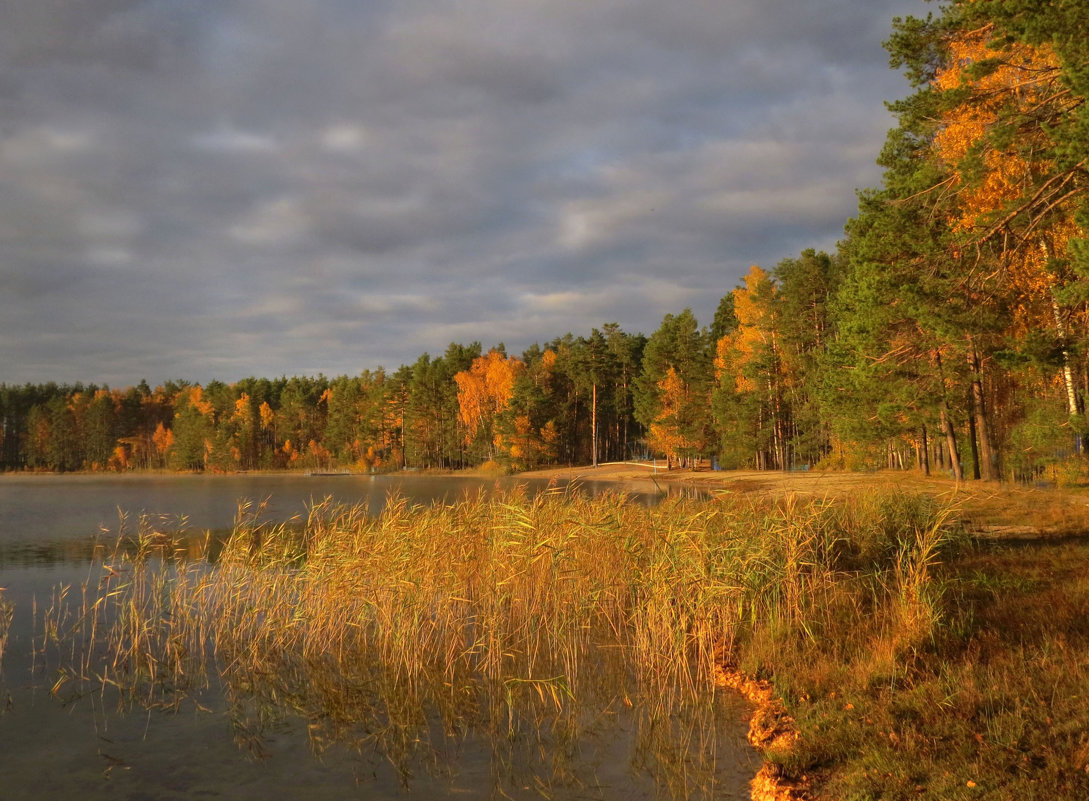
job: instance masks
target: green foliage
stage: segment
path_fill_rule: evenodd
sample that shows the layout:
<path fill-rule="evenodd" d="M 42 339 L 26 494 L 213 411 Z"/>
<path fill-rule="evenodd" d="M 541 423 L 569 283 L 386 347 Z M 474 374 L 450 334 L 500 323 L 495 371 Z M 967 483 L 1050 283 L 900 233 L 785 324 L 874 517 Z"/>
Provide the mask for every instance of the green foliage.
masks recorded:
<path fill-rule="evenodd" d="M 714 316 L 710 332 L 712 339 L 716 342 L 726 335 L 735 331 L 739 325 L 735 310 L 734 294 L 730 292 L 723 296 L 719 303 Z"/>
<path fill-rule="evenodd" d="M 649 337 L 644 350 L 641 369 L 634 383 L 633 397 L 635 418 L 646 430 L 663 418 L 664 392 L 662 384 L 671 369 L 680 381 L 681 395 L 669 420 L 663 424 L 683 444 L 684 456 L 697 456 L 705 453 L 711 438 L 710 394 L 712 378 L 713 346 L 709 331 L 700 328 L 696 319 L 688 308 L 678 315 L 667 314 L 657 331 Z"/>
<path fill-rule="evenodd" d="M 1038 402 L 1029 406 L 1023 419 L 1012 429 L 1009 440 L 1009 465 L 1014 477 L 1021 480 L 1050 479 L 1062 484 L 1074 483 L 1075 478 L 1085 473 L 1085 460 L 1074 456 L 1075 439 L 1076 431 L 1060 405 Z"/>
<path fill-rule="evenodd" d="M 195 390 L 181 392 L 172 429 L 174 437 L 174 444 L 169 456 L 170 467 L 175 470 L 186 471 L 202 471 L 206 465 L 206 459 L 211 451 L 212 438 L 214 434 L 214 421 L 211 408 L 201 408 L 205 402 L 201 401 L 199 392 Z"/>

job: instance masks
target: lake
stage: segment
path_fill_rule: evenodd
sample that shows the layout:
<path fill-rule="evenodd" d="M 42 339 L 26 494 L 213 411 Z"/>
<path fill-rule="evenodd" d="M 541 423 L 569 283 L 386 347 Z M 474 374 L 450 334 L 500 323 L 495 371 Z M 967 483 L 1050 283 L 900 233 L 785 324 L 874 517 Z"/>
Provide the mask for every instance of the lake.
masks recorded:
<path fill-rule="evenodd" d="M 652 798 L 688 795 L 692 787 L 662 788 L 663 775 L 713 788 L 714 798 L 745 798 L 759 761 L 745 742 L 744 708 L 738 699 L 718 695 L 690 720 L 680 713 L 666 723 L 671 738 L 701 743 L 696 751 L 677 748 L 677 765 L 664 765 L 662 753 L 646 754 L 647 743 L 663 732 L 649 732 L 641 709 L 620 704 L 586 714 L 577 743 L 563 743 L 553 732 L 527 743 L 497 743 L 472 730 L 453 738 L 439 734 L 408 770 L 365 746 L 366 737 L 316 745 L 316 722 L 284 706 L 254 705 L 252 698 L 227 703 L 214 679 L 204 693 L 175 709 L 119 707 L 97 691 L 74 691 L 58 681 L 57 666 L 44 662 L 33 646 L 56 587 L 69 586 L 74 594 L 91 576 L 95 542 L 113 540 L 122 524 L 131 532 L 142 515 L 159 531 L 223 531 L 233 526 L 240 503 L 263 504 L 262 519 L 278 522 L 306 516 L 310 505 L 327 497 L 379 513 L 391 492 L 423 505 L 519 485 L 532 492 L 546 488 L 545 482 L 426 476 L 314 476 L 286 475 L 98 477 L 82 476 L 0 476 L 0 586 L 15 609 L 0 674 L 0 799 L 187 799 L 199 796 L 245 799 L 398 798 Z M 562 781 L 555 780 L 556 753 L 563 750 Z M 581 489 L 593 493 L 610 487 L 590 484 Z M 634 502 L 654 503 L 654 496 L 636 496 Z"/>

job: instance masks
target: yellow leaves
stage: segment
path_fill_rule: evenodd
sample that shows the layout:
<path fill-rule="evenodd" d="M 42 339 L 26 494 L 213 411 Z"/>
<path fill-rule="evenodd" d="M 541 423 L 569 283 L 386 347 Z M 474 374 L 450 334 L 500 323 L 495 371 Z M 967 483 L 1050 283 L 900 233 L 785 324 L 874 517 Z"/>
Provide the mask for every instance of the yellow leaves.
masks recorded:
<path fill-rule="evenodd" d="M 553 452 L 559 441 L 559 432 L 554 420 L 549 420 L 541 430 L 541 439 L 548 448 Z"/>
<path fill-rule="evenodd" d="M 766 322 L 768 311 L 759 301 L 762 296 L 769 293 L 773 294 L 774 290 L 770 285 L 771 279 L 766 271 L 754 264 L 744 278 L 745 287 L 733 290 L 735 315 L 741 327 L 754 327 L 759 326 Z"/>
<path fill-rule="evenodd" d="M 663 413 L 675 413 L 684 399 L 685 387 L 675 368 L 671 366 L 663 377 L 658 383 L 658 387 L 662 391 L 661 398 Z"/>
<path fill-rule="evenodd" d="M 521 361 L 513 357 L 505 357 L 497 351 L 493 350 L 484 358 L 483 379 L 487 394 L 494 404 L 496 414 L 506 408 L 513 393 L 514 380 L 525 366 Z M 475 361 L 474 368 L 478 365 Z"/>
<path fill-rule="evenodd" d="M 273 426 L 275 419 L 275 413 L 267 402 L 262 402 L 258 411 L 262 429 L 267 430 Z"/>
<path fill-rule="evenodd" d="M 667 457 L 676 458 L 681 450 L 691 447 L 693 443 L 689 442 L 683 435 L 678 424 L 678 419 L 682 406 L 687 401 L 687 389 L 676 370 L 671 366 L 657 384 L 660 390 L 659 398 L 661 409 L 657 418 L 651 425 L 648 434 L 649 443 L 652 449 L 664 453 Z"/>
<path fill-rule="evenodd" d="M 234 419 L 244 426 L 248 426 L 252 420 L 253 416 L 252 411 L 252 406 L 250 402 L 250 396 L 243 392 L 235 402 L 235 408 Z"/>
<path fill-rule="evenodd" d="M 358 455 L 356 461 L 356 467 L 360 470 L 367 471 L 372 468 L 381 466 L 382 462 L 379 452 L 373 444 L 367 446 L 364 451 L 361 441 L 357 440 L 353 444 L 353 448 Z"/>
<path fill-rule="evenodd" d="M 307 453 L 308 460 L 315 466 L 327 466 L 331 461 L 332 455 L 330 451 L 322 444 L 313 439 L 308 442 Z"/>
<path fill-rule="evenodd" d="M 469 370 L 457 373 L 454 377 L 458 387 L 459 419 L 467 428 L 466 441 L 471 441 L 479 428 L 507 408 L 513 393 L 515 379 L 525 368 L 524 363 L 513 357 L 507 357 L 493 348 L 485 355 L 474 360 Z"/>
<path fill-rule="evenodd" d="M 494 442 L 497 451 L 504 453 L 517 465 L 524 467 L 549 462 L 556 458 L 555 446 L 560 438 L 554 422 L 550 420 L 542 429 L 536 430 L 528 414 L 516 415 L 513 421 L 513 431 L 495 435 Z"/>
<path fill-rule="evenodd" d="M 212 416 L 214 412 L 214 407 L 212 403 L 203 399 L 203 391 L 200 385 L 196 385 L 187 390 L 183 390 L 179 394 L 188 400 L 188 405 L 192 407 L 203 416 Z"/>
<path fill-rule="evenodd" d="M 1009 228 L 1017 235 L 1005 241 L 999 266 L 985 280 L 998 281 L 1007 294 L 1013 320 L 1012 335 L 1052 325 L 1051 292 L 1055 282 L 1041 244 L 1055 257 L 1065 256 L 1068 240 L 1081 235 L 1063 193 L 1063 183 L 1047 189 L 1057 178 L 1051 131 L 1068 115 L 1074 99 L 1060 81 L 1061 65 L 1051 45 L 1032 45 L 998 39 L 993 25 L 958 34 L 947 42 L 948 64 L 937 72 L 932 85 L 952 101 L 942 115 L 931 147 L 951 178 L 948 189 L 955 192 L 956 205 L 947 215 L 952 230 L 981 240 Z M 953 258 L 971 258 L 956 251 Z"/>
<path fill-rule="evenodd" d="M 731 335 L 727 334 L 716 342 L 716 353 L 714 359 L 715 374 L 717 378 L 721 378 L 724 373 L 732 372 L 733 362 L 733 339 Z"/>
<path fill-rule="evenodd" d="M 108 464 L 109 469 L 119 472 L 126 470 L 130 467 L 130 457 L 128 449 L 122 444 L 118 444 L 114 449 Z"/>
<path fill-rule="evenodd" d="M 546 349 L 541 357 L 541 365 L 548 373 L 552 373 L 558 357 L 555 351 L 551 349 Z"/>
<path fill-rule="evenodd" d="M 1059 75 L 1059 64 L 1053 50 L 1047 45 L 1033 46 L 1017 43 L 993 44 L 994 26 L 986 26 L 978 30 L 962 34 L 948 43 L 949 52 L 948 65 L 936 73 L 933 86 L 942 91 L 967 90 L 966 98 L 944 114 L 933 142 L 935 154 L 953 173 L 954 185 L 961 187 L 963 212 L 952 222 L 955 230 L 967 230 L 979 224 L 983 216 L 994 212 L 1018 197 L 1029 181 L 1049 164 L 1039 158 L 1031 162 L 1024 156 L 1026 137 L 1046 138 L 1046 128 L 1038 125 L 1025 129 L 1018 142 L 999 149 L 987 146 L 980 155 L 982 174 L 971 181 L 966 173 L 966 156 L 982 146 L 991 129 L 1012 112 L 1027 112 L 1049 102 Z M 989 69 L 980 71 L 978 65 L 989 64 Z"/>
<path fill-rule="evenodd" d="M 153 435 L 152 439 L 158 455 L 165 458 L 174 441 L 174 436 L 172 430 L 165 428 L 161 421 L 159 422 Z"/>
<path fill-rule="evenodd" d="M 466 441 L 471 439 L 479 427 L 483 414 L 484 405 L 483 400 L 483 382 L 465 370 L 454 375 L 458 387 L 459 419 L 467 428 Z"/>
<path fill-rule="evenodd" d="M 737 392 L 744 392 L 756 389 L 755 383 L 744 368 L 751 363 L 760 351 L 772 344 L 774 327 L 773 313 L 769 302 L 775 297 L 776 291 L 769 274 L 754 264 L 744 279 L 746 285 L 733 290 L 734 309 L 739 325 L 735 331 L 722 337 L 716 344 L 715 366 L 717 379 L 721 382 L 726 381 L 732 376 Z"/>
<path fill-rule="evenodd" d="M 648 443 L 653 451 L 662 453 L 671 459 L 676 459 L 679 451 L 684 444 L 683 440 L 675 426 L 666 425 L 656 422 L 651 424 L 648 434 Z"/>
<path fill-rule="evenodd" d="M 533 427 L 528 415 L 520 415 L 515 418 L 515 431 L 520 436 L 524 436 L 530 433 Z"/>
<path fill-rule="evenodd" d="M 80 392 L 75 392 L 67 399 L 67 408 L 75 412 L 79 410 L 83 406 L 85 399 L 85 394 Z"/>

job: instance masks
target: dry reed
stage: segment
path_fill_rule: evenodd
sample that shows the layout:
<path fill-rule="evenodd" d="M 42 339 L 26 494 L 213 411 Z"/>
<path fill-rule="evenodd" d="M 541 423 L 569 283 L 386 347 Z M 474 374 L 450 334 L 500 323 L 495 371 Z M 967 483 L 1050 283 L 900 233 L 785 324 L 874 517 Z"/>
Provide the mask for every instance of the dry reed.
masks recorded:
<path fill-rule="evenodd" d="M 949 538 L 948 514 L 925 497 L 883 492 L 842 501 L 665 500 L 650 509 L 617 494 L 591 498 L 572 492 L 529 495 L 518 491 L 498 497 L 479 495 L 452 504 L 420 507 L 394 496 L 373 519 L 361 508 L 320 502 L 296 525 L 262 523 L 260 509 L 245 507 L 226 542 L 162 535 L 147 524 L 109 550 L 79 594 L 60 587 L 43 618 L 40 655 L 58 666 L 57 691 L 113 690 L 121 702 L 172 708 L 213 685 L 223 688 L 241 741 L 256 747 L 269 709 L 294 710 L 309 720 L 314 746 L 347 740 L 371 744 L 407 776 L 413 758 L 470 729 L 490 739 L 501 762 L 525 744 L 573 753 L 586 723 L 619 706 L 633 706 L 641 725 L 638 741 L 656 771 L 680 796 L 694 792 L 691 776 L 670 777 L 671 770 L 692 760 L 670 752 L 684 745 L 706 754 L 707 699 L 713 696 L 716 664 L 735 661 L 754 636 L 818 640 L 842 624 L 844 614 L 870 614 L 886 622 L 892 655 L 921 644 L 938 622 L 938 590 L 930 570 Z M 681 734 L 674 727 L 683 718 L 696 722 Z"/>

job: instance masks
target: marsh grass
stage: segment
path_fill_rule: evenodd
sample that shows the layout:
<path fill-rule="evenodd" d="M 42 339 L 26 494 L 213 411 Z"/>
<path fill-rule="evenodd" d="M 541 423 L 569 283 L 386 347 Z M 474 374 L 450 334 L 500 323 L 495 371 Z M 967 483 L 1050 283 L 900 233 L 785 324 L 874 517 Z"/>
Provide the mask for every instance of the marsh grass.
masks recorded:
<path fill-rule="evenodd" d="M 263 735 L 293 715 L 306 720 L 314 749 L 346 745 L 380 754 L 407 783 L 416 769 L 441 770 L 441 755 L 470 734 L 491 744 L 497 786 L 531 756 L 549 766 L 537 783 L 579 782 L 577 764 L 588 735 L 622 712 L 635 722 L 634 762 L 677 798 L 714 793 L 719 723 L 713 698 L 716 667 L 727 662 L 764 674 L 809 660 L 833 673 L 852 663 L 864 664 L 871 683 L 893 681 L 910 671 L 917 655 L 937 640 L 945 611 L 939 563 L 957 536 L 949 510 L 926 496 L 883 491 L 839 501 L 673 498 L 649 509 L 617 494 L 590 498 L 574 492 L 514 493 L 422 507 L 392 496 L 379 516 L 328 501 L 314 505 L 304 520 L 282 525 L 263 523 L 260 507 L 243 507 L 233 532 L 222 542 L 164 535 L 145 523 L 106 549 L 81 588 L 59 587 L 42 618 L 38 656 L 58 671 L 54 692 L 71 699 L 90 692 L 118 702 L 175 710 L 188 701 L 203 705 L 214 688 L 227 700 L 239 743 L 260 755 Z M 810 753 L 782 769 L 804 770 L 821 758 Z"/>

